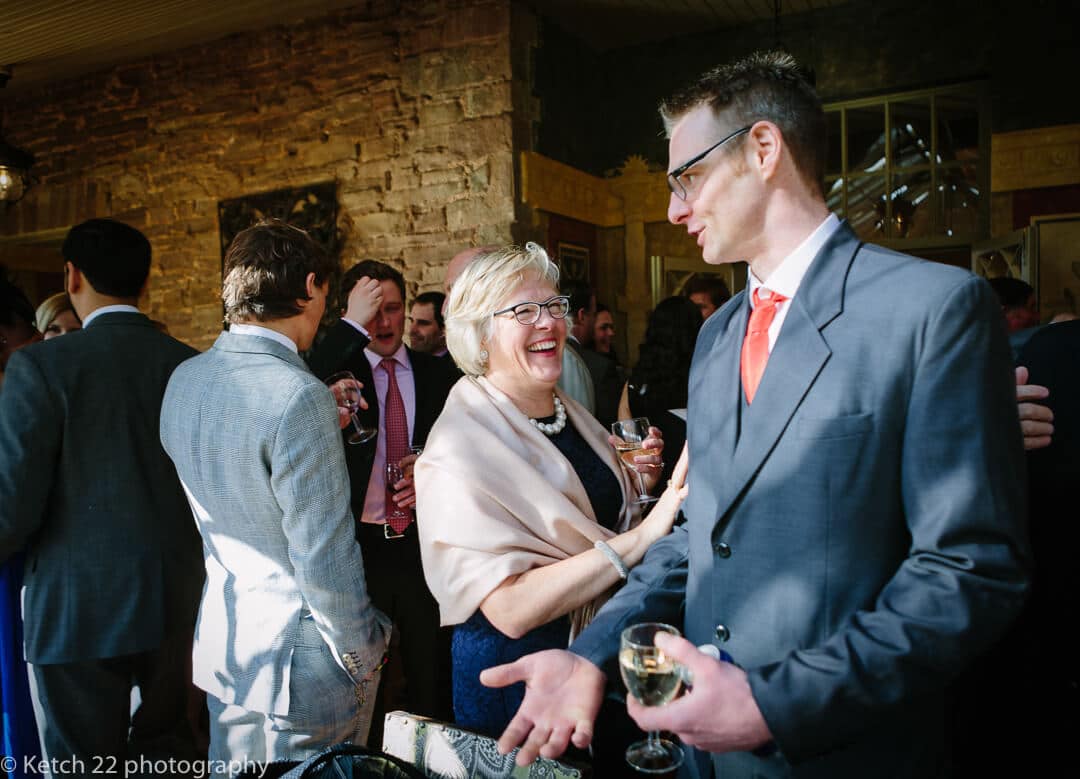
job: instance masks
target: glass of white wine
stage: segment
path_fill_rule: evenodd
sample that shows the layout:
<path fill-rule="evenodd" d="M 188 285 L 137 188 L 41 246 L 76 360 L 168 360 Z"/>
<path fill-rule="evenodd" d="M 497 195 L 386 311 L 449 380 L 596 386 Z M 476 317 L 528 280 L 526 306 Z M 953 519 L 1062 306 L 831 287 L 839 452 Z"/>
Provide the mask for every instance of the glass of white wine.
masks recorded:
<path fill-rule="evenodd" d="M 356 413 L 360 410 L 361 386 L 350 371 L 340 371 L 328 377 L 325 382 L 332 392 L 336 401 L 340 407 L 349 411 L 352 426 L 346 436 L 347 443 L 355 445 L 368 442 L 374 438 L 378 432 L 377 428 L 364 425 Z"/>
<path fill-rule="evenodd" d="M 644 706 L 658 706 L 668 703 L 677 696 L 681 688 L 684 673 L 681 666 L 655 646 L 655 636 L 661 632 L 679 637 L 680 633 L 674 626 L 661 623 L 640 623 L 627 627 L 621 634 L 619 661 L 620 672 L 628 691 Z M 645 741 L 637 742 L 628 747 L 625 755 L 628 764 L 639 772 L 656 774 L 669 772 L 679 767 L 683 761 L 683 750 L 672 741 L 660 738 L 659 731 L 649 731 Z"/>
<path fill-rule="evenodd" d="M 616 421 L 611 428 L 613 434 L 618 440 L 615 444 L 615 448 L 619 455 L 623 465 L 636 475 L 639 488 L 639 494 L 633 502 L 637 504 L 647 504 L 658 500 L 658 498 L 650 495 L 645 487 L 642 474 L 637 469 L 634 457 L 640 454 L 655 454 L 657 450 L 644 450 L 644 442 L 648 437 L 650 424 L 648 418 L 638 418 Z"/>

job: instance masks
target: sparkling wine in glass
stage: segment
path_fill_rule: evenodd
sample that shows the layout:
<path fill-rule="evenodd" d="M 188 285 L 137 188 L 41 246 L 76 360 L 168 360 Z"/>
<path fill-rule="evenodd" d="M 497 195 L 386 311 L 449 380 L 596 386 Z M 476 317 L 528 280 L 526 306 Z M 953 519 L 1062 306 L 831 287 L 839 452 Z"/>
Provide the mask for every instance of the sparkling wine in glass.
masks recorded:
<path fill-rule="evenodd" d="M 649 495 L 645 487 L 643 477 L 636 467 L 634 456 L 641 454 L 653 454 L 656 450 L 644 450 L 643 442 L 648 438 L 648 432 L 650 424 L 646 417 L 618 421 L 612 424 L 612 433 L 619 440 L 614 444 L 623 464 L 636 476 L 639 488 L 639 494 L 633 502 L 637 504 L 646 504 L 659 500 L 656 497 Z"/>
<path fill-rule="evenodd" d="M 395 493 L 399 491 L 393 486 L 406 477 L 406 472 L 398 463 L 388 462 L 385 468 L 385 481 L 388 491 Z M 407 520 L 411 520 L 412 516 L 411 509 L 399 506 L 391 501 L 389 501 L 386 507 L 386 515 L 387 525 L 389 526 L 390 520 L 398 521 Z"/>
<path fill-rule="evenodd" d="M 621 634 L 619 660 L 620 673 L 628 690 L 642 705 L 655 706 L 666 704 L 676 697 L 680 691 L 684 674 L 681 666 L 655 646 L 655 636 L 660 633 L 680 636 L 678 628 L 662 623 L 639 623 L 626 628 Z M 679 767 L 683 761 L 683 752 L 680 746 L 669 740 L 660 738 L 659 731 L 649 731 L 646 740 L 632 744 L 625 753 L 627 763 L 641 773 L 666 773 Z"/>
<path fill-rule="evenodd" d="M 351 426 L 345 440 L 350 444 L 358 444 L 365 443 L 373 439 L 377 434 L 377 428 L 364 425 L 358 417 L 357 412 L 360 408 L 360 384 L 350 371 L 340 371 L 327 378 L 325 382 L 331 390 L 338 405 L 349 410 Z"/>

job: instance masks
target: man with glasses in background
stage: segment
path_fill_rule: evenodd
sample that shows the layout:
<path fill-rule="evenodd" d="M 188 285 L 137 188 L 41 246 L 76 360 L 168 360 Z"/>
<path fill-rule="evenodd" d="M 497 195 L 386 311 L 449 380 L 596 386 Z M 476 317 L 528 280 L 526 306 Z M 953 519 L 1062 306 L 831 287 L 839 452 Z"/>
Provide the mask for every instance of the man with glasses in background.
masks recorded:
<path fill-rule="evenodd" d="M 631 623 L 674 623 L 688 638 L 659 637 L 656 645 L 693 674 L 691 691 L 667 705 L 649 709 L 628 698 L 628 710 L 643 730 L 673 732 L 692 748 L 687 767 L 697 776 L 937 776 L 947 762 L 945 695 L 947 684 L 998 638 L 1021 608 L 1027 589 L 1028 546 L 1024 530 L 1022 448 L 1008 344 L 994 295 L 986 283 L 968 272 L 862 244 L 848 225 L 829 213 L 823 194 L 826 124 L 820 101 L 788 54 L 765 52 L 711 71 L 662 106 L 671 159 L 669 221 L 685 227 L 710 264 L 749 262 L 748 288 L 703 324 L 690 378 L 687 522 L 659 541 L 569 650 L 538 653 L 484 672 L 483 681 L 496 687 L 525 680 L 527 697 L 499 743 L 503 751 L 522 743 L 519 764 L 588 744 L 606 680 L 614 680 L 620 632 Z"/>

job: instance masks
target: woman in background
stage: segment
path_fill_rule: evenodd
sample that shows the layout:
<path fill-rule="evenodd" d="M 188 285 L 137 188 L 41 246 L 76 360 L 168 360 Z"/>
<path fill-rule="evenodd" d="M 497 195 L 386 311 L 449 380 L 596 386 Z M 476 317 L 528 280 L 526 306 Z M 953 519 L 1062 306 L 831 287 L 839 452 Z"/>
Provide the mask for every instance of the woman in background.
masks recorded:
<path fill-rule="evenodd" d="M 650 315 L 644 341 L 639 348 L 639 358 L 624 388 L 619 408 L 619 419 L 645 417 L 665 431 L 665 437 L 670 451 L 681 451 L 686 439 L 686 419 L 670 412 L 671 408 L 685 410 L 687 405 L 689 371 L 698 333 L 703 323 L 700 309 L 686 297 L 674 296 L 662 300 Z M 665 467 L 661 479 L 669 479 L 673 465 Z"/>
<path fill-rule="evenodd" d="M 35 315 L 37 329 L 46 340 L 70 332 L 81 329 L 81 322 L 74 310 L 69 297 L 66 292 L 60 292 L 49 297 L 38 306 Z"/>

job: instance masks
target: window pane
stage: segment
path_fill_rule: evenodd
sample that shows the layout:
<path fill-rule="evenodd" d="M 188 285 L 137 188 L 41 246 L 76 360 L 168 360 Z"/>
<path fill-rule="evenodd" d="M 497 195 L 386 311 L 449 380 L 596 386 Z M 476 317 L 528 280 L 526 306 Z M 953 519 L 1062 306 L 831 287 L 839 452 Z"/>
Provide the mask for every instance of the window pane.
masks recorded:
<path fill-rule="evenodd" d="M 853 108 L 847 110 L 848 150 L 848 171 L 866 171 L 870 172 L 883 171 L 884 167 L 884 104 L 865 108 Z"/>
<path fill-rule="evenodd" d="M 931 174 L 926 167 L 919 170 L 901 169 L 893 175 L 891 222 L 889 226 L 889 237 L 898 238 L 921 238 L 939 234 L 934 223 L 934 215 L 932 191 Z"/>
<path fill-rule="evenodd" d="M 826 112 L 827 128 L 827 141 L 828 145 L 826 163 L 826 174 L 842 174 L 842 152 L 841 111 Z"/>
<path fill-rule="evenodd" d="M 931 163 L 931 136 L 930 101 L 928 97 L 921 99 L 890 103 L 890 120 L 892 136 L 892 163 L 894 168 Z"/>
<path fill-rule="evenodd" d="M 970 158 L 978 155 L 979 133 L 978 107 L 974 96 L 955 93 L 947 93 L 935 97 L 938 126 L 939 147 L 942 160 L 946 162 L 956 159 Z"/>
<path fill-rule="evenodd" d="M 857 235 L 864 240 L 877 240 L 884 237 L 884 212 L 885 178 L 883 174 L 851 177 L 848 182 L 848 208 L 847 217 Z"/>
<path fill-rule="evenodd" d="M 826 175 L 824 183 L 826 200 L 829 210 L 835 213 L 842 218 L 845 217 L 842 198 L 842 191 L 843 179 Z"/>
<path fill-rule="evenodd" d="M 938 176 L 941 205 L 941 223 L 944 234 L 948 236 L 975 236 L 978 226 L 979 209 L 981 197 L 974 175 L 974 168 L 963 165 L 940 167 Z"/>

